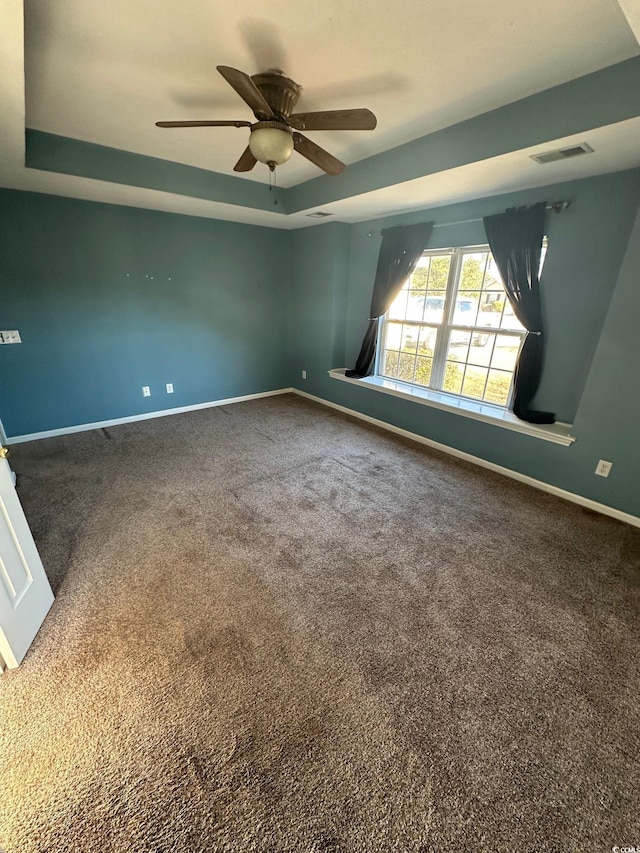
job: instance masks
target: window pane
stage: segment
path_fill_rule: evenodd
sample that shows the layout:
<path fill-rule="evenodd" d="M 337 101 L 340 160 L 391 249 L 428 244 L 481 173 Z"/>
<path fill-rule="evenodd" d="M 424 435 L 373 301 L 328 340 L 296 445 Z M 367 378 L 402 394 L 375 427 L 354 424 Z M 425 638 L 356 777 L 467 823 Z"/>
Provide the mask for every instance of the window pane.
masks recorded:
<path fill-rule="evenodd" d="M 511 386 L 512 378 L 512 374 L 508 372 L 490 369 L 485 395 L 485 399 L 490 402 L 503 406 L 507 405 L 509 391 Z"/>
<path fill-rule="evenodd" d="M 468 364 L 465 374 L 462 390 L 462 394 L 466 396 L 478 399 L 483 399 L 484 391 L 488 373 L 487 369 L 474 366 Z"/>
<path fill-rule="evenodd" d="M 413 379 L 415 360 L 415 355 L 411 355 L 407 353 L 400 353 L 397 378 L 403 381 L 411 382 Z"/>
<path fill-rule="evenodd" d="M 450 267 L 451 257 L 448 255 L 436 256 L 431 257 L 430 262 L 428 288 L 433 291 L 446 291 Z"/>
<path fill-rule="evenodd" d="M 429 386 L 432 370 L 432 358 L 420 357 L 416 359 L 414 383 L 424 386 Z"/>
<path fill-rule="evenodd" d="M 410 294 L 413 296 L 419 296 L 424 295 L 424 291 L 426 291 L 429 274 L 429 258 L 423 257 L 418 263 L 410 280 Z"/>
<path fill-rule="evenodd" d="M 502 322 L 502 318 L 505 307 L 508 302 L 499 273 L 493 257 L 489 255 L 488 262 L 480 308 L 479 325 L 493 327 L 500 327 Z"/>
<path fill-rule="evenodd" d="M 437 328 L 430 326 L 422 326 L 420 328 L 418 348 L 418 353 L 423 355 L 427 354 L 432 355 L 435 348 L 437 335 Z"/>
<path fill-rule="evenodd" d="M 397 372 L 399 360 L 399 353 L 396 351 L 385 350 L 382 361 L 382 374 L 390 378 L 397 378 Z"/>
<path fill-rule="evenodd" d="M 400 348 L 402 333 L 402 324 L 395 323 L 389 322 L 391 323 L 386 323 L 384 328 L 385 332 L 384 349 L 398 349 Z"/>
<path fill-rule="evenodd" d="M 454 325 L 474 326 L 477 322 L 479 299 L 479 293 L 472 291 L 460 291 L 457 296 L 454 310 L 453 321 Z"/>
<path fill-rule="evenodd" d="M 424 313 L 423 317 L 425 321 L 434 324 L 439 324 L 442 322 L 445 303 L 445 292 L 441 291 L 429 291 L 423 301 L 424 309 Z"/>
<path fill-rule="evenodd" d="M 463 259 L 460 282 L 459 286 L 461 290 L 471 290 L 478 291 L 482 288 L 487 260 L 488 253 L 484 252 L 479 253 L 465 254 Z"/>
<path fill-rule="evenodd" d="M 445 376 L 443 385 L 443 389 L 450 392 L 459 394 L 461 390 L 463 377 L 463 368 L 461 368 L 460 364 L 454 361 L 447 360 L 445 368 Z"/>
<path fill-rule="evenodd" d="M 450 333 L 447 356 L 448 359 L 462 362 L 466 361 L 472 333 L 457 329 L 452 329 Z"/>
<path fill-rule="evenodd" d="M 480 366 L 489 366 L 491 363 L 495 340 L 496 336 L 489 333 L 473 333 L 471 337 L 471 345 L 467 359 L 469 363 Z"/>
<path fill-rule="evenodd" d="M 495 291 L 483 291 L 479 307 L 478 319 L 477 323 L 479 326 L 496 328 L 500 326 L 503 311 L 505 302 L 503 292 Z"/>
<path fill-rule="evenodd" d="M 407 325 L 404 325 L 402 333 L 401 350 L 405 352 L 415 353 L 418 341 L 419 327 Z"/>
<path fill-rule="evenodd" d="M 496 263 L 492 255 L 489 254 L 484 286 L 485 290 L 498 290 L 503 291 L 503 286 L 501 277 Z"/>
<path fill-rule="evenodd" d="M 510 371 L 514 370 L 521 343 L 521 338 L 510 335 L 497 335 L 491 363 L 492 367 Z"/>
<path fill-rule="evenodd" d="M 525 329 L 515 316 L 514 312 L 508 299 L 506 299 L 502 318 L 501 327 L 506 329 L 521 330 Z"/>
<path fill-rule="evenodd" d="M 422 321 L 423 317 L 425 299 L 423 291 L 421 296 L 409 295 L 406 308 L 405 319 L 416 321 Z"/>
<path fill-rule="evenodd" d="M 390 307 L 388 314 L 389 319 L 396 319 L 400 320 L 405 319 L 408 295 L 408 290 L 404 287 L 398 295 Z"/>

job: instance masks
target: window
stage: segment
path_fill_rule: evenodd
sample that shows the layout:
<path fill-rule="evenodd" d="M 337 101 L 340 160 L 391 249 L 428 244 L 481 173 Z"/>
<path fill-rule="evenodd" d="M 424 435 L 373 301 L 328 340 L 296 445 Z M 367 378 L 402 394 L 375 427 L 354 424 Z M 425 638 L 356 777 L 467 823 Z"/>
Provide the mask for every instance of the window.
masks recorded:
<path fill-rule="evenodd" d="M 525 331 L 513 312 L 488 246 L 429 251 L 423 254 L 413 274 L 382 319 L 377 375 L 506 407 L 509 402 L 515 364 Z"/>

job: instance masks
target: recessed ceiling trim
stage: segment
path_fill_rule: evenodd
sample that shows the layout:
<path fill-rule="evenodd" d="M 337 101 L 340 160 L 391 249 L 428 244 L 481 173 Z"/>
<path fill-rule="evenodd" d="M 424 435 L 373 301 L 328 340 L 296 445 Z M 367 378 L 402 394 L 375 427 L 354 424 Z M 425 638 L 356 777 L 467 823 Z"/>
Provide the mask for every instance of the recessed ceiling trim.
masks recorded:
<path fill-rule="evenodd" d="M 28 27 L 23 39 L 22 0 L 6 0 L 0 6 L 0 42 L 9 61 L 6 86 L 1 87 L 3 156 L 0 171 L 1 186 L 140 207 L 289 228 L 304 227 L 304 214 L 330 206 L 336 220 L 352 222 L 502 193 L 529 186 L 537 186 L 550 175 L 526 157 L 533 152 L 588 138 L 597 149 L 597 158 L 573 157 L 556 165 L 553 183 L 640 166 L 640 152 L 633 143 L 638 137 L 625 132 L 622 127 L 640 120 L 640 105 L 636 96 L 640 82 L 640 57 L 617 61 L 616 56 L 629 55 L 629 47 L 620 46 L 585 64 L 597 70 L 548 90 L 540 86 L 536 94 L 456 125 L 447 112 L 448 127 L 441 118 L 434 123 L 431 107 L 428 126 L 435 130 L 406 145 L 363 160 L 345 156 L 350 168 L 340 178 L 319 178 L 298 186 L 279 190 L 279 205 L 275 208 L 264 183 L 203 170 L 204 174 L 229 178 L 233 196 L 226 203 L 218 193 L 193 192 L 168 183 L 144 183 L 135 174 L 126 179 L 103 175 L 83 175 L 78 165 L 75 170 L 43 164 L 25 168 L 23 45 L 26 38 L 35 58 L 49 56 L 58 39 L 67 36 L 67 18 L 60 14 L 58 30 L 47 25 L 41 31 Z M 73 114 L 56 130 L 45 123 L 33 122 L 63 138 L 91 139 L 119 154 L 121 148 L 103 144 L 113 123 L 113 109 L 95 113 L 104 124 L 91 125 L 75 97 L 69 101 L 70 87 L 54 86 L 50 73 L 40 77 L 31 75 L 30 109 L 36 116 L 34 81 L 41 80 L 43 104 L 52 104 L 52 90 L 73 107 Z M 175 70 L 183 65 L 183 51 L 172 68 L 161 45 L 155 47 L 170 86 L 175 86 Z M 248 184 L 261 200 L 248 203 L 241 198 L 240 183 Z M 91 24 L 96 14 L 78 0 L 70 0 Z M 80 72 L 66 49 L 60 55 L 77 79 Z M 167 135 L 168 155 L 155 148 L 155 157 L 141 156 L 155 163 L 174 152 Z M 523 130 L 521 144 L 505 130 L 505 123 Z M 579 69 L 564 53 L 566 80 Z M 469 153 L 462 137 L 475 129 L 477 133 Z M 136 122 L 145 126 L 158 116 L 135 114 Z M 115 0 L 124 18 L 135 7 Z M 221 132 L 215 147 L 216 157 L 224 147 L 225 133 Z M 237 129 L 229 130 L 229 145 L 237 144 Z M 173 34 L 176 20 L 167 14 L 167 25 Z M 479 114 L 484 106 L 475 97 L 472 105 Z M 122 152 L 131 169 L 132 149 Z M 597 134 L 611 129 L 605 145 Z M 33 0 L 28 12 L 33 13 L 42 7 Z M 450 157 L 455 148 L 462 149 L 462 158 Z M 93 63 L 96 52 L 87 48 L 86 54 Z M 80 50 L 88 45 L 82 40 L 73 43 Z M 135 68 L 146 68 L 137 54 Z M 135 144 L 127 123 L 127 142 Z M 207 143 L 205 163 L 212 163 Z M 110 72 L 107 78 L 112 92 L 114 79 Z M 602 68 L 607 59 L 618 64 Z M 219 105 L 220 115 L 226 115 L 226 107 Z M 573 133 L 560 132 L 569 124 Z M 178 165 L 189 164 L 186 154 Z M 191 131 L 186 132 L 186 153 Z M 210 92 L 209 80 L 201 86 Z M 193 131 L 194 146 L 200 137 Z M 128 39 L 130 29 L 121 28 Z M 522 165 L 512 163 L 516 155 Z M 60 117 L 58 108 L 50 114 Z M 110 67 L 102 61 L 99 69 Z M 71 119 L 80 122 L 77 130 Z M 374 79 L 381 85 L 381 74 Z M 443 134 L 436 127 L 447 127 Z"/>
<path fill-rule="evenodd" d="M 166 160 L 146 156 L 27 128 L 25 135 L 25 163 L 28 168 L 60 173 L 137 187 L 156 190 L 248 208 L 273 212 L 280 216 L 288 214 L 285 198 L 287 191 L 280 191 L 278 207 L 274 207 L 272 195 L 266 184 L 238 180 L 234 177 Z"/>
<path fill-rule="evenodd" d="M 579 135 L 583 137 L 596 128 L 617 124 L 640 115 L 640 56 L 626 61 L 467 120 L 382 153 L 354 163 L 337 180 L 322 176 L 290 188 L 287 197 L 290 213 L 326 205 L 394 185 L 399 185 L 423 177 L 458 168 L 528 148 L 550 145 L 556 140 Z M 541 120 L 531 123 L 531 115 L 541 116 Z"/>

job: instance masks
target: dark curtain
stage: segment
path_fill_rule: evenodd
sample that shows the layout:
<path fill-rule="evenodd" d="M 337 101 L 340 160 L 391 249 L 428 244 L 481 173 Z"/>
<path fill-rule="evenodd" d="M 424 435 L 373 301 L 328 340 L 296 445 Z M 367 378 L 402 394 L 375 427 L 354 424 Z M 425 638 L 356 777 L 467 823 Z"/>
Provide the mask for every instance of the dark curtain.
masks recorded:
<path fill-rule="evenodd" d="M 532 423 L 555 423 L 555 414 L 533 410 L 529 406 L 538 388 L 542 369 L 544 345 L 539 284 L 538 276 L 544 231 L 546 203 L 542 202 L 529 208 L 508 209 L 505 213 L 484 218 L 484 225 L 491 251 L 500 272 L 507 296 L 517 318 L 527 331 L 515 369 L 512 410 L 519 419 Z"/>
<path fill-rule="evenodd" d="M 378 319 L 386 312 L 408 278 L 412 273 L 427 244 L 434 224 L 430 222 L 385 229 L 382 233 L 382 239 L 373 291 L 368 325 L 355 368 L 345 372 L 348 377 L 362 378 L 371 374 L 374 368 L 378 329 Z"/>

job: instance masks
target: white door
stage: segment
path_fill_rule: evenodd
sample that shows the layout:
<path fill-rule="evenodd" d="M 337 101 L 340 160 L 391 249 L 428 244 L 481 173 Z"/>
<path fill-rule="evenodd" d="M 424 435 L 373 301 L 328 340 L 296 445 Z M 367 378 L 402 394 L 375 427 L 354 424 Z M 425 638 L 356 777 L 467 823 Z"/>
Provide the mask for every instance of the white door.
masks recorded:
<path fill-rule="evenodd" d="M 54 597 L 14 486 L 9 465 L 6 460 L 7 448 L 0 448 L 0 521 L 0 654 L 6 666 L 12 668 L 19 665 L 36 635 L 53 601 Z"/>

